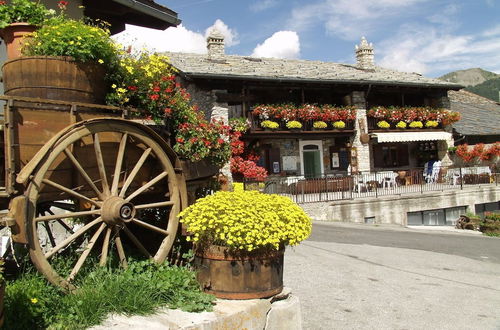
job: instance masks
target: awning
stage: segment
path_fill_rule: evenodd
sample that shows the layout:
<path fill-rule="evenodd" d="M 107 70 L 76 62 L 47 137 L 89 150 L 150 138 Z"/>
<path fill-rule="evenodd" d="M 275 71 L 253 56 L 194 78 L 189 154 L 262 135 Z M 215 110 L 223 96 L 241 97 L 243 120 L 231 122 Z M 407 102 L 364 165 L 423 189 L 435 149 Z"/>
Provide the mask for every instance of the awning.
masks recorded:
<path fill-rule="evenodd" d="M 399 142 L 424 141 L 447 140 L 451 139 L 452 134 L 447 132 L 428 132 L 422 131 L 420 132 L 396 132 L 376 133 L 372 133 L 371 136 L 373 138 L 377 138 L 378 143 Z"/>

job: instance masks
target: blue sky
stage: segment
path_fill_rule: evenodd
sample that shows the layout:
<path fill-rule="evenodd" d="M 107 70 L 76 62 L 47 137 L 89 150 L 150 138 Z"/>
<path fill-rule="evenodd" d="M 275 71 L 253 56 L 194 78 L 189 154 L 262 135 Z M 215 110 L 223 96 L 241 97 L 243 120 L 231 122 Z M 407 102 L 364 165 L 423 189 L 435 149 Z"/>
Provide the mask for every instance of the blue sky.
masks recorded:
<path fill-rule="evenodd" d="M 226 53 L 236 55 L 292 58 L 349 63 L 355 63 L 354 47 L 363 35 L 374 45 L 376 65 L 403 71 L 418 72 L 430 77 L 436 77 L 451 71 L 476 67 L 500 73 L 500 0 L 313 0 L 307 1 L 287 0 L 156 0 L 177 12 L 183 23 L 178 27 L 161 31 L 146 31 L 141 28 L 128 26 L 124 35 L 118 37 L 122 43 L 133 42 L 161 51 L 206 52 L 205 39 L 210 30 L 215 26 L 226 36 Z"/>

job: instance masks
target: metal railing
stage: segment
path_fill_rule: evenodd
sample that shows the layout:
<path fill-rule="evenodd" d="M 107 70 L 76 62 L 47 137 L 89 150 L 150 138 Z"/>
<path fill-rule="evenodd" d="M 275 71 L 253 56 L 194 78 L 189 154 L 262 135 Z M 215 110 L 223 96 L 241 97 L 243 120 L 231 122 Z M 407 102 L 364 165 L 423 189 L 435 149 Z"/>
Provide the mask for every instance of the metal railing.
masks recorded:
<path fill-rule="evenodd" d="M 288 196 L 297 203 L 319 202 L 371 197 L 375 198 L 392 195 L 417 194 L 423 194 L 427 192 L 438 191 L 456 190 L 473 185 L 498 185 L 500 178 L 500 173 L 494 173 L 487 167 L 451 167 L 439 166 L 428 169 L 424 168 L 417 168 L 394 171 L 384 171 L 366 172 L 350 175 L 328 175 L 312 178 L 307 178 L 298 176 L 290 177 L 277 177 L 269 178 L 264 182 L 257 182 L 250 180 L 245 180 L 245 189 L 257 189 L 266 193 L 273 193 Z"/>

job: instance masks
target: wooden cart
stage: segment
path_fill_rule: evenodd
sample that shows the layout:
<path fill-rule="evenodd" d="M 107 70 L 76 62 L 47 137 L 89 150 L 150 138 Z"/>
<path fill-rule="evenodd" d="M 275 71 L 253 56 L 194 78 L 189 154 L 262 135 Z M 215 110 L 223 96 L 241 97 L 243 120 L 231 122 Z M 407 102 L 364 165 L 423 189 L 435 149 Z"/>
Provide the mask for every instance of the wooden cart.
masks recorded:
<path fill-rule="evenodd" d="M 5 103 L 3 131 L 4 147 L 4 180 L 1 184 L 0 193 L 2 206 L 9 209 L 2 219 L 3 224 L 11 227 L 12 237 L 15 242 L 27 244 L 31 258 L 38 270 L 46 276 L 49 281 L 68 290 L 75 289 L 75 282 L 83 266 L 93 264 L 126 266 L 128 258 L 148 258 L 159 262 L 164 261 L 171 250 L 178 228 L 178 213 L 187 203 L 186 185 L 181 162 L 163 138 L 151 128 L 133 120 L 127 120 L 127 113 L 122 109 L 108 106 L 22 97 L 0 96 Z"/>

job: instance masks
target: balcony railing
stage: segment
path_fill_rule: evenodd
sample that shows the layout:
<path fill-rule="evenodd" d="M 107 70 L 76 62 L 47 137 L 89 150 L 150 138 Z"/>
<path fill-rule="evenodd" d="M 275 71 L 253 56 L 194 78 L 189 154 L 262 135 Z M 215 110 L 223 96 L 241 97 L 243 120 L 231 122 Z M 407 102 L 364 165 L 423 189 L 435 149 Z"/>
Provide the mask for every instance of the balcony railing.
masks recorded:
<path fill-rule="evenodd" d="M 258 189 L 266 193 L 273 193 L 288 196 L 298 203 L 329 201 L 360 198 L 410 194 L 422 194 L 434 191 L 459 190 L 469 186 L 478 185 L 498 185 L 500 178 L 500 173 L 494 173 L 487 167 L 468 167 L 464 168 L 439 166 L 431 169 L 421 168 L 393 171 L 364 172 L 359 174 L 343 176 L 339 175 L 329 175 L 315 178 L 293 177 L 268 178 L 265 182 L 244 181 L 246 189 Z"/>

